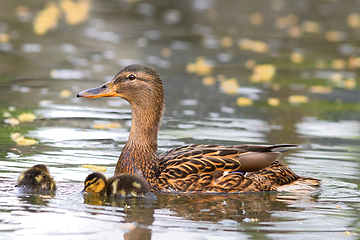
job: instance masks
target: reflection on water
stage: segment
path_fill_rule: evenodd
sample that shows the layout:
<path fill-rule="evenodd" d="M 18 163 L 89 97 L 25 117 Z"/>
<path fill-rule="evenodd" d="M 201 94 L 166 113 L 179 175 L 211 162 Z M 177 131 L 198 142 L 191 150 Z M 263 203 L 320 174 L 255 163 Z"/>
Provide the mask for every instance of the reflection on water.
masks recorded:
<path fill-rule="evenodd" d="M 244 1 L 216 0 L 174 1 L 136 1 L 60 0 L 49 2 L 36 0 L 30 2 L 4 1 L 0 5 L 0 120 L 15 119 L 7 122 L 19 124 L 0 123 L 0 233 L 7 239 L 19 239 L 25 237 L 71 239 L 87 238 L 162 239 L 259 239 L 270 238 L 281 239 L 296 238 L 357 239 L 359 232 L 359 135 L 359 90 L 358 71 L 360 67 L 359 40 L 360 18 L 358 1 L 288 1 L 278 0 Z M 110 81 L 121 67 L 136 63 L 147 64 L 156 67 L 164 81 L 167 107 L 159 136 L 159 152 L 176 146 L 194 143 L 240 144 L 295 143 L 300 145 L 299 149 L 285 153 L 283 159 L 298 175 L 322 178 L 322 190 L 314 193 L 296 193 L 292 192 L 225 195 L 157 194 L 157 200 L 99 198 L 82 195 L 83 181 L 92 170 L 81 166 L 88 164 L 103 166 L 107 169 L 105 175 L 113 175 L 117 159 L 129 135 L 131 112 L 128 103 L 120 99 L 98 99 L 90 101 L 76 98 L 76 92 Z M 13 188 L 20 173 L 35 164 L 46 164 L 57 183 L 58 190 L 54 196 L 21 193 Z M 23 147 L 11 140 L 10 135 L 15 132 L 39 143 Z M 18 118 L 21 113 L 33 113 L 37 118 L 32 122 L 21 122 Z"/>

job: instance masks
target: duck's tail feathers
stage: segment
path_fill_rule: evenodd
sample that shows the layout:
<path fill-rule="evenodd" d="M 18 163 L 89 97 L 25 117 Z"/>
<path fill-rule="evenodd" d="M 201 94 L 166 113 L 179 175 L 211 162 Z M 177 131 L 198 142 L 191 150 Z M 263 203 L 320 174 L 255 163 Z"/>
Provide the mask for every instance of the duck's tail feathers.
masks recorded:
<path fill-rule="evenodd" d="M 282 153 L 290 150 L 294 148 L 298 148 L 298 145 L 294 144 L 275 144 L 277 145 L 272 145 L 270 146 L 266 149 L 267 151 L 278 152 Z"/>

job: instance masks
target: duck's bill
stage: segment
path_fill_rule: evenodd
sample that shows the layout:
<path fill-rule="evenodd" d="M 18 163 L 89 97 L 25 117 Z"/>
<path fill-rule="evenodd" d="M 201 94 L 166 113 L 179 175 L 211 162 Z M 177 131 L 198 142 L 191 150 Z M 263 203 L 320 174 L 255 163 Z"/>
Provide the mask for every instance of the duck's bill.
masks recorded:
<path fill-rule="evenodd" d="M 77 94 L 77 97 L 89 98 L 108 97 L 117 97 L 118 95 L 117 93 L 110 82 L 108 82 L 96 88 L 85 90 Z"/>

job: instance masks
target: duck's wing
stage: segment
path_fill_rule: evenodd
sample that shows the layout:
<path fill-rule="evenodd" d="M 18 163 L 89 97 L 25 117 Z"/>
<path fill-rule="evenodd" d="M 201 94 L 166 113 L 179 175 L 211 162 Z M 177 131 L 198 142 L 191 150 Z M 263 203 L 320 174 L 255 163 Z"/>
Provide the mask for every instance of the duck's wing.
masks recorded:
<path fill-rule="evenodd" d="M 190 189 L 205 188 L 216 182 L 220 183 L 225 180 L 226 184 L 219 184 L 227 189 L 238 188 L 234 186 L 230 186 L 230 182 L 239 185 L 244 184 L 244 175 L 240 173 L 234 173 L 232 172 L 256 171 L 265 168 L 278 159 L 283 151 L 290 147 L 296 147 L 296 145 L 288 144 L 280 145 L 241 145 L 229 146 L 207 145 L 191 145 L 178 148 L 166 152 L 159 156 L 159 166 L 161 170 L 159 181 L 164 187 L 169 184 L 174 186 L 175 182 L 178 187 L 174 188 L 184 191 L 185 185 L 188 192 Z M 245 185 L 251 184 L 249 181 Z M 228 183 L 228 187 L 224 186 Z"/>
<path fill-rule="evenodd" d="M 184 177 L 190 174 L 197 173 L 207 173 L 220 170 L 221 171 L 256 171 L 265 168 L 279 158 L 282 152 L 289 150 L 290 147 L 296 147 L 296 145 L 290 144 L 281 144 L 279 145 L 236 145 L 232 146 L 210 145 L 190 145 L 173 149 L 159 155 L 159 165 L 163 173 L 169 175 L 169 178 L 175 178 Z"/>

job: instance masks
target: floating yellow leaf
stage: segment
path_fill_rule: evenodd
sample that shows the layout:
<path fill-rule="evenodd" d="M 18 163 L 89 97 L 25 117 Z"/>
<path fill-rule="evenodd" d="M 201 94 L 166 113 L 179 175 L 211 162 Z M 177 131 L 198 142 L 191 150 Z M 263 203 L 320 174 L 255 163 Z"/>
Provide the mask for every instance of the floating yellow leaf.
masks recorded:
<path fill-rule="evenodd" d="M 48 2 L 44 10 L 37 12 L 37 13 L 33 21 L 33 23 L 34 33 L 38 35 L 42 35 L 46 33 L 51 29 L 55 29 L 56 28 L 58 24 L 58 20 L 60 16 L 60 11 L 55 2 Z"/>
<path fill-rule="evenodd" d="M 303 31 L 302 30 L 299 26 L 295 25 L 293 26 L 291 26 L 288 30 L 288 35 L 293 38 L 299 38 L 303 35 Z"/>
<path fill-rule="evenodd" d="M 18 119 L 14 118 L 7 118 L 9 119 L 5 119 L 4 122 L 13 126 L 19 125 L 20 123 L 20 121 Z"/>
<path fill-rule="evenodd" d="M 339 70 L 341 70 L 345 68 L 346 66 L 346 64 L 344 60 L 340 59 L 336 59 L 334 60 L 333 60 L 331 64 L 332 68 Z"/>
<path fill-rule="evenodd" d="M 71 91 L 67 90 L 62 90 L 60 93 L 60 97 L 63 98 L 67 98 L 71 96 Z"/>
<path fill-rule="evenodd" d="M 204 77 L 202 80 L 203 85 L 208 86 L 214 85 L 215 84 L 215 80 L 214 77 L 208 76 L 209 77 Z"/>
<path fill-rule="evenodd" d="M 318 85 L 316 86 L 311 86 L 309 90 L 312 93 L 324 94 L 328 94 L 332 92 L 334 90 L 331 88 L 326 86 Z"/>
<path fill-rule="evenodd" d="M 304 32 L 313 33 L 319 33 L 320 31 L 320 24 L 316 22 L 312 21 L 305 21 L 304 23 L 303 21 L 302 28 Z"/>
<path fill-rule="evenodd" d="M 122 126 L 118 123 L 104 123 L 102 124 L 93 124 L 93 128 L 96 129 L 106 129 L 117 128 L 121 128 Z"/>
<path fill-rule="evenodd" d="M 345 33 L 340 31 L 330 30 L 326 32 L 325 35 L 326 40 L 331 41 L 329 42 L 334 42 L 343 41 L 345 38 Z"/>
<path fill-rule="evenodd" d="M 261 41 L 257 41 L 249 39 L 242 39 L 239 43 L 239 48 L 244 49 L 242 50 L 247 50 L 259 53 L 265 53 L 269 52 L 270 47 L 269 46 L 267 43 Z"/>
<path fill-rule="evenodd" d="M 102 166 L 96 165 L 84 164 L 86 165 L 81 165 L 82 168 L 87 168 L 93 170 L 91 171 L 100 172 L 105 172 L 107 171 L 107 167 L 106 166 Z"/>
<path fill-rule="evenodd" d="M 244 97 L 239 97 L 236 102 L 238 106 L 242 107 L 245 106 L 249 106 L 253 104 L 253 101 L 251 99 Z"/>
<path fill-rule="evenodd" d="M 10 38 L 10 36 L 8 34 L 4 33 L 0 33 L 0 42 L 4 43 L 9 42 Z"/>
<path fill-rule="evenodd" d="M 277 98 L 268 98 L 268 100 L 267 101 L 269 105 L 274 107 L 280 105 L 280 100 Z"/>
<path fill-rule="evenodd" d="M 188 63 L 186 67 L 187 72 L 196 74 L 200 76 L 208 75 L 212 72 L 213 68 L 214 67 L 210 64 L 206 62 L 205 58 L 200 56 L 196 59 L 195 63 Z"/>
<path fill-rule="evenodd" d="M 232 37 L 226 36 L 225 36 L 221 38 L 220 45 L 223 47 L 231 47 L 233 45 L 233 41 Z"/>
<path fill-rule="evenodd" d="M 18 133 L 15 133 L 11 134 L 11 139 L 16 142 L 19 146 L 26 146 L 33 145 L 37 144 L 37 141 L 33 139 L 29 139 L 23 138 L 25 137 Z"/>
<path fill-rule="evenodd" d="M 77 2 L 70 0 L 61 0 L 60 5 L 61 7 L 65 13 L 65 20 L 67 24 L 72 25 L 76 25 L 87 20 L 89 16 L 89 12 L 91 7 L 90 1 L 88 0 L 78 0 Z"/>
<path fill-rule="evenodd" d="M 304 55 L 298 52 L 293 52 L 290 57 L 292 62 L 295 63 L 302 63 L 304 60 Z"/>
<path fill-rule="evenodd" d="M 356 83 L 355 79 L 351 78 L 350 79 L 344 80 L 344 88 L 349 89 L 354 89 L 356 87 Z"/>
<path fill-rule="evenodd" d="M 348 26 L 352 27 L 350 28 L 359 29 L 360 27 L 360 14 L 358 13 L 354 13 L 350 14 L 347 18 L 347 22 Z"/>
<path fill-rule="evenodd" d="M 22 146 L 27 146 L 34 145 L 38 143 L 36 140 L 32 139 L 27 139 L 22 136 L 21 138 L 20 136 L 20 138 L 16 140 L 17 145 Z"/>
<path fill-rule="evenodd" d="M 253 74 L 249 76 L 249 80 L 253 82 L 269 82 L 275 74 L 276 70 L 276 68 L 274 65 L 268 64 L 262 64 L 264 65 L 259 65 L 255 66 L 253 70 Z"/>
<path fill-rule="evenodd" d="M 350 57 L 348 61 L 349 68 L 359 68 L 360 66 L 360 57 L 356 57 L 352 56 L 354 57 Z"/>
<path fill-rule="evenodd" d="M 307 103 L 308 101 L 308 97 L 303 95 L 294 95 L 290 96 L 288 100 L 289 100 L 290 103 L 295 103 L 293 104 L 300 103 Z"/>
<path fill-rule="evenodd" d="M 33 122 L 36 118 L 36 116 L 34 114 L 30 113 L 23 113 L 19 115 L 18 118 L 20 122 Z"/>
<path fill-rule="evenodd" d="M 238 82 L 235 78 L 232 78 L 221 82 L 220 85 L 221 90 L 225 93 L 230 95 L 234 95 L 237 94 L 237 90 L 240 86 Z"/>
<path fill-rule="evenodd" d="M 255 60 L 251 59 L 250 59 L 246 61 L 245 66 L 247 69 L 251 69 L 254 68 L 254 67 L 256 64 Z"/>
<path fill-rule="evenodd" d="M 260 25 L 263 21 L 263 17 L 261 13 L 254 13 L 250 15 L 249 19 L 251 24 L 255 26 Z"/>
<path fill-rule="evenodd" d="M 3 115 L 4 118 L 10 118 L 11 117 L 11 113 L 7 112 L 4 112 Z"/>

